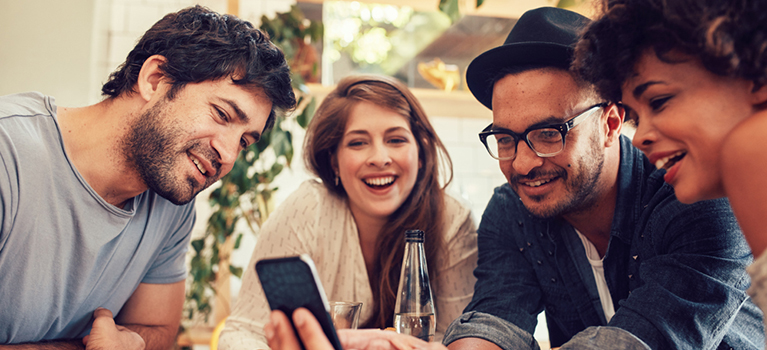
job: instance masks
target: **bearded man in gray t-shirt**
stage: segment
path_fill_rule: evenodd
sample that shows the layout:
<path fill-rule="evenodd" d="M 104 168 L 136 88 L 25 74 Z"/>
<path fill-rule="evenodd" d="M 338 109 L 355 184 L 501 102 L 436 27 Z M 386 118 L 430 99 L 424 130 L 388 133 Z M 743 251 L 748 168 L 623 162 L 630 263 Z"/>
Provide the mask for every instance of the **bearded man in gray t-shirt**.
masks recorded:
<path fill-rule="evenodd" d="M 178 330 L 184 297 L 185 255 L 195 217 L 194 196 L 230 171 L 240 151 L 258 141 L 261 133 L 273 124 L 275 112 L 295 107 L 288 66 L 281 51 L 249 23 L 232 16 L 223 16 L 198 6 L 165 16 L 146 33 L 102 89 L 105 99 L 97 104 L 80 108 L 57 107 L 52 97 L 29 93 L 0 97 L 0 344 L 23 344 L 23 348 L 50 348 L 169 349 Z"/>

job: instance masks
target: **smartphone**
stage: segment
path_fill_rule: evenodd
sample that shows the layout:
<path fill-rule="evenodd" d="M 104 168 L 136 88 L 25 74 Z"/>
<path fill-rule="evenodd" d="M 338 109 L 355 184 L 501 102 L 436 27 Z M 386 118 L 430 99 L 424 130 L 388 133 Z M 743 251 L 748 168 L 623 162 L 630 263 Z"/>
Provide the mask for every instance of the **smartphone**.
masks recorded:
<path fill-rule="evenodd" d="M 319 322 L 326 336 L 336 350 L 343 350 L 341 346 L 329 312 L 329 304 L 316 271 L 314 263 L 308 255 L 304 254 L 297 256 L 260 260 L 256 263 L 255 268 L 271 310 L 282 310 L 292 322 L 292 314 L 295 309 L 303 307 L 309 310 Z M 296 334 L 302 349 L 306 349 L 300 339 Z"/>

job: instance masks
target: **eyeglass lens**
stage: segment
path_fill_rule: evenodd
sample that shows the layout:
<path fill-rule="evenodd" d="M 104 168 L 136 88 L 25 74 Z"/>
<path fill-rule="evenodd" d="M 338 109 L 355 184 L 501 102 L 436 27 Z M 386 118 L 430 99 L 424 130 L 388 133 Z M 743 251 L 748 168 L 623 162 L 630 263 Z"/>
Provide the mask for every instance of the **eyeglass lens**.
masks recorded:
<path fill-rule="evenodd" d="M 534 151 L 540 155 L 554 154 L 560 152 L 563 148 L 562 136 L 559 130 L 552 128 L 531 130 L 527 135 L 527 138 Z M 486 140 L 488 149 L 494 157 L 502 159 L 509 159 L 515 157 L 518 142 L 514 137 L 508 134 L 492 134 Z"/>

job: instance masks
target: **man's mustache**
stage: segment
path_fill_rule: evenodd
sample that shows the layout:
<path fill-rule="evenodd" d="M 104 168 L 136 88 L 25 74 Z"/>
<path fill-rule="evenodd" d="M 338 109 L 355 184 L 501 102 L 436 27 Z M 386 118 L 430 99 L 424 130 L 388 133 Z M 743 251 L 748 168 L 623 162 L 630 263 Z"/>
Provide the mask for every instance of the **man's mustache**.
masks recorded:
<path fill-rule="evenodd" d="M 563 169 L 558 170 L 550 171 L 534 170 L 529 173 L 525 175 L 515 175 L 512 177 L 510 182 L 514 183 L 522 181 L 535 181 L 539 179 L 548 179 L 558 177 L 567 178 L 567 173 Z"/>

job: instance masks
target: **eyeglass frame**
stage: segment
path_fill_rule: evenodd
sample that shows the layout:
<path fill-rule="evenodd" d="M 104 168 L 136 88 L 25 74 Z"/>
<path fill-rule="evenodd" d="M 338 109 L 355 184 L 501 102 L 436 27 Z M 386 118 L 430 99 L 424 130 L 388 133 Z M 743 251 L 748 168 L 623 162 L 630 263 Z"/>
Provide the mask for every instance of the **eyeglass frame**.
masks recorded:
<path fill-rule="evenodd" d="M 521 140 L 524 140 L 529 148 L 539 157 L 552 157 L 562 152 L 565 148 L 565 139 L 568 132 L 575 127 L 596 113 L 588 113 L 597 108 L 603 108 L 609 105 L 608 101 L 591 106 L 582 112 L 578 114 L 561 124 L 550 124 L 531 127 L 519 134 L 505 128 L 494 128 L 492 123 L 486 127 L 483 131 L 478 134 L 480 140 L 492 158 L 499 160 L 508 160 L 516 158 L 518 150 L 518 145 Z M 536 151 L 528 137 L 529 133 L 538 130 L 547 128 L 556 130 L 560 132 L 562 139 L 562 148 L 558 151 L 554 153 L 541 153 Z M 510 157 L 498 157 L 493 154 L 486 141 L 488 137 L 497 134 L 506 134 L 513 137 L 515 141 L 515 148 L 514 155 Z"/>

